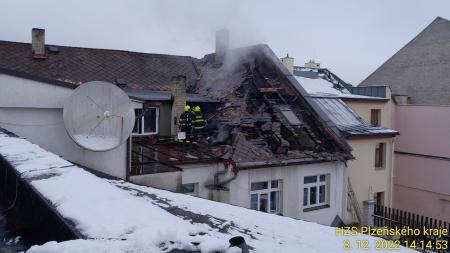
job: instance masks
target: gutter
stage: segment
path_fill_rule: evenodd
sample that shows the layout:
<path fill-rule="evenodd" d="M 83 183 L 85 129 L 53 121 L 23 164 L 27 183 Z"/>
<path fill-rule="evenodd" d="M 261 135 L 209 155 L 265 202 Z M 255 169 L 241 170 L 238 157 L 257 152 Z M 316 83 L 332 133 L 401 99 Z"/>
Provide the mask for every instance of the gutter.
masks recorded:
<path fill-rule="evenodd" d="M 330 159 L 332 160 L 324 159 L 306 160 L 296 159 L 291 159 L 293 160 L 288 160 L 273 162 L 262 161 L 254 162 L 247 162 L 237 163 L 237 168 L 240 170 L 245 170 L 263 168 L 271 167 L 288 166 L 298 165 L 311 164 L 318 163 L 333 162 L 342 161 L 339 159 Z"/>

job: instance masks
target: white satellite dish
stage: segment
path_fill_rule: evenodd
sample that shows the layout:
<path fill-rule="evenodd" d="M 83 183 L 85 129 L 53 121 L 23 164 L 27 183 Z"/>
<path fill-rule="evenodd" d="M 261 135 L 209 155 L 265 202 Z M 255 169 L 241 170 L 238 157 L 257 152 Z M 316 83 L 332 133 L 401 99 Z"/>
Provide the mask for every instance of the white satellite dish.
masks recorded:
<path fill-rule="evenodd" d="M 110 83 L 102 81 L 92 81 L 81 85 L 76 88 L 64 105 L 63 114 L 64 125 L 70 137 L 80 146 L 88 150 L 95 151 L 105 151 L 113 149 L 122 144 L 131 134 L 134 126 L 135 116 L 129 97 L 118 87 Z"/>

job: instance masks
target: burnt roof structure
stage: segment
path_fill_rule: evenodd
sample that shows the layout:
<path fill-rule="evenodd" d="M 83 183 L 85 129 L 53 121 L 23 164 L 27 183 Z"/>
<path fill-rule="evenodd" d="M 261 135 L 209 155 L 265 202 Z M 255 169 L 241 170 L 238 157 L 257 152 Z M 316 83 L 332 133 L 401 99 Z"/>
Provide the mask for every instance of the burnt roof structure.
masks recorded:
<path fill-rule="evenodd" d="M 438 17 L 415 37 L 371 74 L 358 86 L 389 85 L 395 95 L 406 95 L 410 97 L 409 103 L 416 104 L 450 104 L 450 59 L 450 20 Z"/>
<path fill-rule="evenodd" d="M 212 110 L 205 110 L 209 124 L 208 131 L 212 137 L 214 146 L 226 146 L 227 153 L 214 154 L 225 159 L 231 159 L 240 167 L 257 167 L 344 160 L 352 159 L 350 146 L 346 143 L 345 138 L 334 123 L 293 77 L 267 45 L 260 45 L 228 50 L 221 65 L 214 60 L 214 54 L 206 55 L 202 60 L 190 57 L 140 53 L 126 51 L 53 46 L 59 48 L 57 53 L 47 51 L 45 58 L 36 59 L 31 56 L 30 44 L 1 41 L 0 46 L 0 73 L 8 74 L 74 88 L 84 82 L 94 80 L 105 80 L 122 86 L 132 97 L 141 97 L 143 101 L 147 95 L 151 99 L 155 98 L 154 91 L 169 91 L 172 76 L 186 75 L 187 91 L 193 102 L 209 103 Z M 167 100 L 167 93 L 161 92 L 156 95 L 157 99 Z M 172 157 L 167 157 L 167 164 L 174 162 Z M 196 147 L 200 149 L 214 150 L 210 147 Z"/>

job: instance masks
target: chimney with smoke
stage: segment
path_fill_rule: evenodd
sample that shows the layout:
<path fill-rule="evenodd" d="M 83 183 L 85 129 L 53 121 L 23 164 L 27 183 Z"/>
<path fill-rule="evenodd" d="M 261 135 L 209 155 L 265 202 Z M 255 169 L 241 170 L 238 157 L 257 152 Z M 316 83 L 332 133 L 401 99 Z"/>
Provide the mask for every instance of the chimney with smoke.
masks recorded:
<path fill-rule="evenodd" d="M 34 58 L 44 58 L 45 56 L 45 29 L 36 28 L 32 28 L 32 54 Z"/>
<path fill-rule="evenodd" d="M 283 64 L 288 70 L 291 74 L 293 74 L 294 62 L 294 58 L 289 57 L 288 53 L 286 56 L 287 57 L 281 58 L 281 60 Z"/>
<path fill-rule="evenodd" d="M 229 43 L 229 31 L 226 29 L 222 29 L 216 32 L 216 40 L 215 59 L 215 64 L 223 64 L 226 52 L 228 51 Z"/>

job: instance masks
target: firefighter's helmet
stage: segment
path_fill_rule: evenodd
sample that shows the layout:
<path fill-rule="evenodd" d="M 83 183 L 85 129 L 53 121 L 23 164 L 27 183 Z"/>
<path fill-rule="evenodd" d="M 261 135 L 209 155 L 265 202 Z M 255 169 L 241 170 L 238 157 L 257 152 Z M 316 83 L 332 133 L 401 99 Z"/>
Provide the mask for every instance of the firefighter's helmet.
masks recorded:
<path fill-rule="evenodd" d="M 200 112 L 201 110 L 202 109 L 198 106 L 195 106 L 193 110 L 195 112 Z"/>
<path fill-rule="evenodd" d="M 185 105 L 184 108 L 184 109 L 186 112 L 190 111 L 190 106 L 189 105 Z"/>

